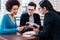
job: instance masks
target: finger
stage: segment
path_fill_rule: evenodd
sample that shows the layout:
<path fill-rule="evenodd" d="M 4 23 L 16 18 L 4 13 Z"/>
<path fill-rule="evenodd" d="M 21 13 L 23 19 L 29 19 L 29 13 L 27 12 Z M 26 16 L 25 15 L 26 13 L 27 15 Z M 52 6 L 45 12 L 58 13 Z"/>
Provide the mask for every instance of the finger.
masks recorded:
<path fill-rule="evenodd" d="M 26 22 L 26 24 L 29 24 L 29 22 Z"/>

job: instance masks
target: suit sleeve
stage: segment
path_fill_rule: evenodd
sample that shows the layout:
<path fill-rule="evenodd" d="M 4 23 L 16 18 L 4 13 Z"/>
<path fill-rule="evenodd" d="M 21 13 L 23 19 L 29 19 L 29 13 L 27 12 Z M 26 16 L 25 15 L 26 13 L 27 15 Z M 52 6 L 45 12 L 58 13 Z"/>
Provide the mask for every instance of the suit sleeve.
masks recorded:
<path fill-rule="evenodd" d="M 38 23 L 40 26 L 40 28 L 38 29 L 43 30 L 43 26 L 41 26 L 41 22 L 39 14 L 38 17 Z"/>
<path fill-rule="evenodd" d="M 24 14 L 22 14 L 20 20 L 20 26 L 24 26 L 25 24 L 25 18 Z"/>
<path fill-rule="evenodd" d="M 46 38 L 50 33 L 51 31 L 52 24 L 54 20 L 53 21 L 53 16 L 48 13 L 48 14 L 45 15 L 44 21 L 43 32 L 41 31 L 38 32 L 39 36 L 42 37 Z"/>

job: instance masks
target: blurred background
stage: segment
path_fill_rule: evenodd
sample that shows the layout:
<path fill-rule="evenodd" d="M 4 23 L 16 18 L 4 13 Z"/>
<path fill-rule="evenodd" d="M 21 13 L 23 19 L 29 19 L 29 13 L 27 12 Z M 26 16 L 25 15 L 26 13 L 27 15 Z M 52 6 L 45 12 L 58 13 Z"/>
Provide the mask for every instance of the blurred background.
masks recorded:
<path fill-rule="evenodd" d="M 42 20 L 43 20 L 43 16 L 45 15 L 42 15 L 38 12 L 38 5 L 41 0 L 17 0 L 19 1 L 21 5 L 17 14 L 18 15 L 15 15 L 17 22 L 16 20 L 17 24 L 18 25 L 19 25 L 20 17 L 22 13 L 26 12 L 26 7 L 29 2 L 31 2 L 31 1 L 36 3 L 37 5 L 37 6 L 36 10 L 37 8 L 36 13 L 37 13 L 42 16 L 41 17 Z M 1 23 L 1 19 L 3 15 L 7 13 L 5 6 L 5 4 L 7 0 L 0 0 L 0 21 Z M 49 0 L 52 4 L 55 10 L 60 12 L 60 8 L 59 10 L 60 6 L 60 0 Z M 42 22 L 43 22 L 43 21 L 42 21 Z"/>

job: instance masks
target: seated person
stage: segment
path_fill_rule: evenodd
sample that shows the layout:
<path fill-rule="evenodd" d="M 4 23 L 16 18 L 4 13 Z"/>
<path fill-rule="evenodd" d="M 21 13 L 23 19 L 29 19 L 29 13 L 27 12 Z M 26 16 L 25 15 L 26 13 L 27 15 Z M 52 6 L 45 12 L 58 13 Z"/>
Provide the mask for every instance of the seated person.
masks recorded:
<path fill-rule="evenodd" d="M 50 1 L 47 0 L 43 0 L 39 3 L 39 12 L 46 15 L 44 15 L 44 25 L 43 25 L 43 32 L 41 31 L 38 32 L 38 36 L 40 36 L 41 39 L 43 40 L 60 40 L 60 15 L 59 15 L 59 12 L 56 12 L 56 10 L 53 8 L 52 4 L 50 3 Z M 55 11 L 54 11 L 55 10 Z"/>
<path fill-rule="evenodd" d="M 0 30 L 0 34 L 9 34 L 13 33 L 20 32 L 22 31 L 24 27 L 17 27 L 16 22 L 16 18 L 13 16 L 17 14 L 18 10 L 18 9 L 20 5 L 19 1 L 15 0 L 8 0 L 6 3 L 6 8 L 8 12 L 8 13 L 3 16 L 1 23 Z"/>
<path fill-rule="evenodd" d="M 37 13 L 34 13 L 35 10 L 36 10 L 36 4 L 35 3 L 31 2 L 28 4 L 28 6 L 27 6 L 27 13 L 25 13 L 21 15 L 21 19 L 20 19 L 20 26 L 28 26 L 25 28 L 25 31 L 22 31 L 25 32 L 25 31 L 32 31 L 34 28 L 40 28 L 41 23 L 40 23 L 40 16 Z M 38 25 L 39 27 L 35 26 L 35 25 Z M 30 25 L 32 23 L 32 25 Z M 36 24 L 34 25 L 34 24 Z"/>

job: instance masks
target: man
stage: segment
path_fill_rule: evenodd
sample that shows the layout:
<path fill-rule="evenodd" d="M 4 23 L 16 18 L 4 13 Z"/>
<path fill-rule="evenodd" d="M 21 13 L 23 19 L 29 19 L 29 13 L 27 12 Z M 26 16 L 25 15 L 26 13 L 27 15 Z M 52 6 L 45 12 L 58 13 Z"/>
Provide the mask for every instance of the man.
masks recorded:
<path fill-rule="evenodd" d="M 36 4 L 32 2 L 30 2 L 27 7 L 27 13 L 22 14 L 21 17 L 20 22 L 20 26 L 26 26 L 27 24 L 30 25 L 26 27 L 28 27 L 30 28 L 27 28 L 26 32 L 27 31 L 31 31 L 35 28 L 40 28 L 41 23 L 40 22 L 40 16 L 38 14 L 34 13 L 36 9 Z M 40 27 L 36 27 L 34 24 L 38 25 Z"/>

